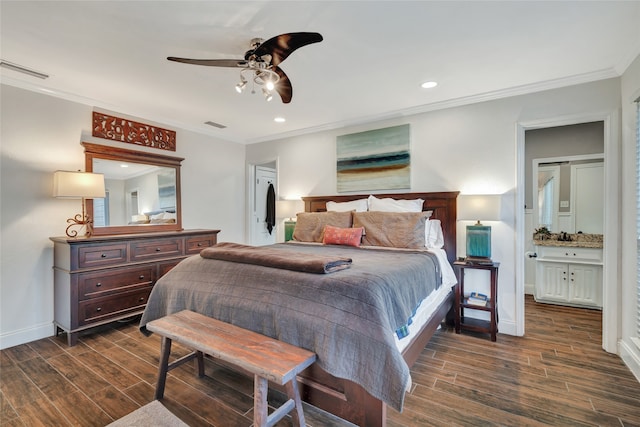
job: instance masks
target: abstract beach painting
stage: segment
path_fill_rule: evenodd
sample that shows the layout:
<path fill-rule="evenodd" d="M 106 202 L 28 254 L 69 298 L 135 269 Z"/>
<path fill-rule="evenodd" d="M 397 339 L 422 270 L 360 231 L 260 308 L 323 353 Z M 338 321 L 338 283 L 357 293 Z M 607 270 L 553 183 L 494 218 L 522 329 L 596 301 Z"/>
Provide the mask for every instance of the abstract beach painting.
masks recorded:
<path fill-rule="evenodd" d="M 410 128 L 409 124 L 339 136 L 337 138 L 337 191 L 341 192 L 404 189 L 410 188 Z"/>

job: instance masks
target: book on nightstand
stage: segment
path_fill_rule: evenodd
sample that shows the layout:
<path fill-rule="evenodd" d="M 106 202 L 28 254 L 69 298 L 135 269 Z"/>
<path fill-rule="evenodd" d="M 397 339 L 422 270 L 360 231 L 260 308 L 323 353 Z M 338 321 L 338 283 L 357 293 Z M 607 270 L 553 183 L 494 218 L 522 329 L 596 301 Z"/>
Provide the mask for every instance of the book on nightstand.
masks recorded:
<path fill-rule="evenodd" d="M 486 306 L 488 302 L 488 296 L 477 292 L 472 292 L 468 297 L 466 300 L 466 303 L 472 305 L 482 306 Z"/>

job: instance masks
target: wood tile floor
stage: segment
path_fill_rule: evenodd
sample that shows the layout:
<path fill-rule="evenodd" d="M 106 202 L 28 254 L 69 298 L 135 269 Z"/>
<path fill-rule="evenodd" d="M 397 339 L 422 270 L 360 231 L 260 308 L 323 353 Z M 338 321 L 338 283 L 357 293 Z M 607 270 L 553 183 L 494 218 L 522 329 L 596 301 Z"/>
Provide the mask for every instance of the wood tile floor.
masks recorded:
<path fill-rule="evenodd" d="M 617 356 L 605 353 L 601 348 L 601 313 L 597 311 L 542 305 L 526 299 L 526 337 L 514 337 L 500 334 L 494 344 L 486 338 L 467 334 L 457 335 L 445 327 L 434 336 L 412 370 L 413 389 L 406 399 L 403 413 L 388 409 L 389 427 L 408 426 L 494 425 L 507 426 L 554 425 L 569 426 L 592 425 L 615 426 L 640 426 L 640 384 Z M 159 338 L 141 336 L 135 323 L 120 324 L 81 337 L 78 346 L 68 348 L 64 337 L 44 339 L 0 351 L 0 426 L 104 426 L 153 400 L 159 349 Z M 191 426 L 250 426 L 252 417 L 252 380 L 207 360 L 207 377 L 197 380 L 191 368 L 184 366 L 170 372 L 163 404 Z M 345 426 L 349 424 L 306 406 L 307 424 L 311 426 Z M 284 419 L 278 426 L 291 426 L 290 419 Z M 187 349 L 177 347 L 181 354 Z"/>

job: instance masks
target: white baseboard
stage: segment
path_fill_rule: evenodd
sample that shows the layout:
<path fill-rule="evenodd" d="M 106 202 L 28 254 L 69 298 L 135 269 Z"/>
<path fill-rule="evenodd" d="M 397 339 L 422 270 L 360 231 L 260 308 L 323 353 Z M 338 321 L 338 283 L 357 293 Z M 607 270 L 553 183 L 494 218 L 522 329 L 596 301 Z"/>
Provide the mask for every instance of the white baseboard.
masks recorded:
<path fill-rule="evenodd" d="M 629 368 L 632 372 L 638 381 L 640 382 L 640 348 L 633 343 L 629 343 L 624 340 L 620 340 L 618 343 L 618 348 L 619 354 L 623 361 Z"/>
<path fill-rule="evenodd" d="M 515 322 L 509 321 L 504 321 L 500 320 L 498 324 L 498 332 L 502 334 L 512 335 L 513 336 L 517 336 L 516 330 L 517 332 L 517 330 Z"/>
<path fill-rule="evenodd" d="M 0 335 L 0 350 L 48 337 L 55 335 L 55 327 L 52 321 L 51 323 L 42 324 L 32 327 L 6 333 Z"/>

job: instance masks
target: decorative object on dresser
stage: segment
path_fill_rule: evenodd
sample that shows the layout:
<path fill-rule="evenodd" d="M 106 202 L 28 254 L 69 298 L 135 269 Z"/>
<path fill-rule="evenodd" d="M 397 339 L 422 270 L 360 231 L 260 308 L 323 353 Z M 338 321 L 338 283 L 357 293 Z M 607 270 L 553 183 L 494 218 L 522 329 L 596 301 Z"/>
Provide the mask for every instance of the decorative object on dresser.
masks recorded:
<path fill-rule="evenodd" d="M 458 200 L 458 220 L 477 220 L 476 224 L 466 226 L 466 262 L 491 264 L 491 226 L 481 224 L 480 220 L 491 221 L 500 221 L 500 195 L 461 195 Z"/>
<path fill-rule="evenodd" d="M 66 235 L 70 237 L 75 237 L 79 234 L 73 227 L 85 227 L 85 237 L 90 237 L 93 232 L 93 218 L 86 214 L 86 198 L 101 198 L 105 197 L 105 187 L 104 176 L 100 174 L 79 171 L 75 172 L 69 171 L 55 171 L 53 179 L 53 197 L 69 199 L 82 199 L 82 213 L 75 215 L 75 217 L 67 219 L 68 226 L 66 229 Z"/>
<path fill-rule="evenodd" d="M 118 117 L 93 111 L 93 117 L 92 136 L 116 141 L 134 144 L 154 148 L 176 151 L 176 132 L 151 125 L 141 123 L 128 119 Z"/>
<path fill-rule="evenodd" d="M 147 299 L 156 281 L 182 260 L 192 255 L 198 254 L 202 249 L 216 244 L 219 230 L 186 230 L 178 232 L 170 232 L 69 239 L 65 237 L 50 237 L 54 244 L 54 322 L 57 334 L 60 330 L 67 332 L 69 346 L 75 345 L 80 332 L 93 327 L 141 314 L 146 305 Z"/>
<path fill-rule="evenodd" d="M 463 261 L 456 261 L 453 265 L 458 281 L 454 303 L 455 319 L 455 329 L 456 333 L 466 330 L 490 334 L 492 341 L 496 341 L 498 329 L 498 277 L 499 263 L 483 264 L 468 263 Z M 468 294 L 465 293 L 465 269 L 488 270 L 490 274 L 490 295 L 484 295 L 472 292 Z M 483 320 L 472 317 L 465 316 L 465 310 L 477 310 L 489 313 L 489 320 Z M 483 300 L 484 304 L 479 303 Z"/>
<path fill-rule="evenodd" d="M 295 219 L 298 212 L 304 211 L 304 205 L 302 200 L 278 200 L 276 203 L 276 214 L 277 218 L 287 218 L 284 222 L 284 242 L 288 241 L 292 239 L 296 223 Z"/>

